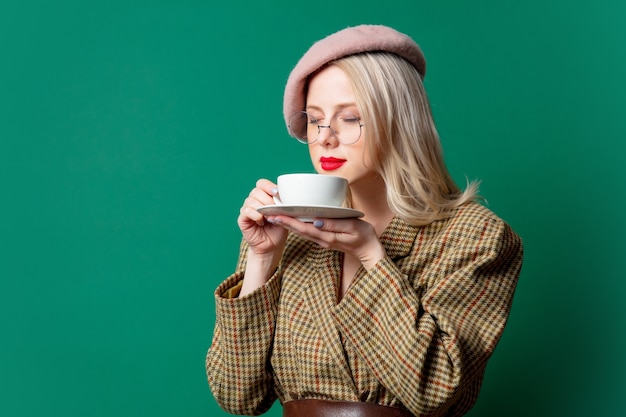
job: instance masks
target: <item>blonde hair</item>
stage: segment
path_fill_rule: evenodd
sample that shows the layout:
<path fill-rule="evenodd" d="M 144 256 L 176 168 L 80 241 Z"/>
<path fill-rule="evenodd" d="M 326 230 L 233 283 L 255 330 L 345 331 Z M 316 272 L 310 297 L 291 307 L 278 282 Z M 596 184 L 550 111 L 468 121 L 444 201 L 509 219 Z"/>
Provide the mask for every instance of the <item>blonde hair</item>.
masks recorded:
<path fill-rule="evenodd" d="M 377 171 L 386 184 L 388 204 L 394 213 L 412 225 L 423 225 L 451 215 L 461 205 L 477 199 L 478 182 L 468 182 L 466 189 L 462 192 L 451 177 L 444 162 L 442 146 L 435 125 L 427 96 L 420 75 L 409 62 L 393 54 L 385 52 L 369 52 L 348 56 L 334 61 L 329 65 L 335 65 L 344 71 L 350 78 L 358 107 L 367 133 L 365 146 L 373 162 L 373 169 Z"/>

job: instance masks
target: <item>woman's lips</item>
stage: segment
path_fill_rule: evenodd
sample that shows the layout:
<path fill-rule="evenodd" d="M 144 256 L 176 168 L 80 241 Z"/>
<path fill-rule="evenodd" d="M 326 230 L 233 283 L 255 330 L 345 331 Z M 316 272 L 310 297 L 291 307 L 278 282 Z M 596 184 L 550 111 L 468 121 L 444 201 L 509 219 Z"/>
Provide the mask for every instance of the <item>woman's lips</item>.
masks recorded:
<path fill-rule="evenodd" d="M 341 167 L 346 161 L 345 159 L 341 159 L 330 157 L 321 157 L 320 160 L 321 166 L 323 170 L 328 170 L 326 171 L 335 170 Z"/>

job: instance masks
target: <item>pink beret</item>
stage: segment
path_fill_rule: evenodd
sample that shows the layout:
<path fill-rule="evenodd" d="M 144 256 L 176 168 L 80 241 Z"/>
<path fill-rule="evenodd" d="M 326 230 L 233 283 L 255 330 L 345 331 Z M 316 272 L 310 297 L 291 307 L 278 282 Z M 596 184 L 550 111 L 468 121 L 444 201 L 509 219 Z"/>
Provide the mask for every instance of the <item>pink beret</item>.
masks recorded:
<path fill-rule="evenodd" d="M 289 124 L 289 117 L 295 112 L 303 110 L 305 106 L 305 87 L 308 76 L 329 62 L 346 56 L 363 52 L 376 51 L 384 51 L 393 53 L 409 61 L 417 70 L 423 79 L 425 75 L 426 64 L 424 56 L 420 48 L 412 38 L 387 26 L 377 25 L 361 25 L 354 27 L 349 27 L 328 36 L 314 43 L 299 61 L 290 74 L 285 88 L 284 95 L 283 111 L 286 123 Z"/>

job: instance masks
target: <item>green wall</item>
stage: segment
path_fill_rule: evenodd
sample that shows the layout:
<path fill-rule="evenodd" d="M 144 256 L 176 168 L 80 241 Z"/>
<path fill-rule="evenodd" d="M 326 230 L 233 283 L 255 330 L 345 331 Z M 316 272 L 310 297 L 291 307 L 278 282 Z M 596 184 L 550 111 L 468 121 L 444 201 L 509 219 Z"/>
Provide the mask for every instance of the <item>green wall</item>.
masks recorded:
<path fill-rule="evenodd" d="M 622 0 L 436 1 L 400 0 L 322 3 L 275 1 L 210 2 L 206 1 L 10 1 L 0 4 L 0 416 L 193 416 L 224 415 L 213 400 L 204 375 L 204 355 L 210 343 L 214 318 L 213 290 L 234 268 L 240 235 L 235 222 L 240 204 L 258 176 L 272 178 L 283 172 L 310 170 L 306 149 L 288 138 L 282 122 L 282 92 L 289 70 L 311 42 L 348 25 L 383 22 L 411 35 L 422 45 L 429 63 L 426 81 L 451 171 L 457 180 L 480 179 L 491 208 L 512 224 L 525 240 L 526 259 L 508 328 L 488 368 L 483 393 L 470 416 L 625 416 L 623 397 L 626 388 L 625 211 L 626 93 L 626 4 Z M 269 415 L 280 416 L 279 406 Z"/>

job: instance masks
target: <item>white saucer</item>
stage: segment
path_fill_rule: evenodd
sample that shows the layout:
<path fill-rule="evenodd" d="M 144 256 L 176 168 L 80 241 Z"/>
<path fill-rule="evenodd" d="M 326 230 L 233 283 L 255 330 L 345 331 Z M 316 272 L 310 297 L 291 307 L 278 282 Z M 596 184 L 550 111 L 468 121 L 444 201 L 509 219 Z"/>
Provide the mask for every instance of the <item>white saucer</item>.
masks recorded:
<path fill-rule="evenodd" d="M 360 211 L 348 208 L 333 206 L 329 206 L 313 205 L 309 206 L 291 205 L 270 205 L 266 206 L 258 207 L 257 211 L 265 215 L 284 215 L 292 217 L 295 217 L 304 222 L 311 222 L 316 218 L 327 218 L 336 219 L 355 218 L 362 217 L 364 214 Z"/>

